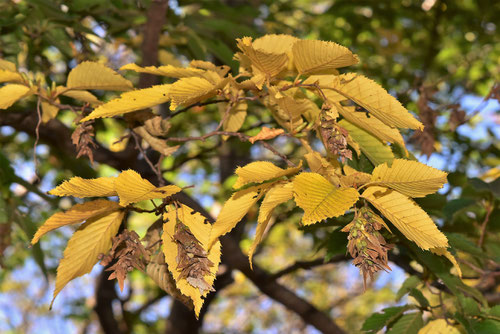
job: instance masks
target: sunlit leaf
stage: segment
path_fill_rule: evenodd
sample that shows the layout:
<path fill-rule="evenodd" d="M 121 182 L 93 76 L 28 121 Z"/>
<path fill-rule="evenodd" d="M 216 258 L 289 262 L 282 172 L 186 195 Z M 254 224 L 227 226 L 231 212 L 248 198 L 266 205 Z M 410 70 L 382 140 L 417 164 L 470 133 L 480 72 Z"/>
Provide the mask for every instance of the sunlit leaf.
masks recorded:
<path fill-rule="evenodd" d="M 352 124 L 370 133 L 381 141 L 384 142 L 396 143 L 405 148 L 405 143 L 403 138 L 400 132 L 396 128 L 392 128 L 384 123 L 378 119 L 374 117 L 369 117 L 363 112 L 359 112 L 355 111 L 355 107 L 347 107 L 336 104 L 338 112 L 348 121 Z"/>
<path fill-rule="evenodd" d="M 402 104 L 377 83 L 361 75 L 353 73 L 348 73 L 336 77 L 331 86 L 332 89 L 358 104 L 369 111 L 372 114 L 386 124 L 393 127 L 416 129 L 423 129 L 423 125 L 401 105 Z"/>
<path fill-rule="evenodd" d="M 315 40 L 300 40 L 295 43 L 292 48 L 293 60 L 300 74 L 323 73 L 329 73 L 328 71 L 334 70 L 337 68 L 353 65 L 359 63 L 359 58 L 348 49 L 338 44 L 331 42 Z"/>
<path fill-rule="evenodd" d="M 167 102 L 170 98 L 169 93 L 170 85 L 157 85 L 152 87 L 123 93 L 120 97 L 112 100 L 107 103 L 101 105 L 97 108 L 93 110 L 93 112 L 80 121 L 82 122 L 98 118 L 109 117 L 131 112 L 152 107 Z"/>
<path fill-rule="evenodd" d="M 47 102 L 43 102 L 41 103 L 42 111 L 42 123 L 45 123 L 53 119 L 58 115 L 59 109 L 58 107 Z"/>
<path fill-rule="evenodd" d="M 2 59 L 0 59 L 0 69 L 9 71 L 14 72 L 16 72 L 16 65 L 13 63 L 9 61 Z"/>
<path fill-rule="evenodd" d="M 132 63 L 133 64 L 128 64 L 121 67 L 120 70 L 131 70 L 140 73 L 145 73 L 170 77 L 175 78 L 193 77 L 202 75 L 205 71 L 200 69 L 194 68 L 187 68 L 177 67 L 170 65 L 161 66 L 157 67 L 153 66 L 141 67 L 137 65 Z"/>
<path fill-rule="evenodd" d="M 32 89 L 26 86 L 18 84 L 8 84 L 0 87 L 0 109 L 6 109 L 11 106 L 16 102 L 21 99 L 34 93 L 33 92 Z"/>
<path fill-rule="evenodd" d="M 58 86 L 56 89 L 56 94 L 58 95 L 62 95 L 78 100 L 90 103 L 91 104 L 100 104 L 102 103 L 96 96 L 89 92 L 84 90 L 74 90 L 72 89 L 68 90 L 68 88 L 64 86 Z"/>
<path fill-rule="evenodd" d="M 122 91 L 132 89 L 133 87 L 132 83 L 128 80 L 124 78 L 116 72 L 102 64 L 94 62 L 82 62 L 74 68 L 71 71 L 68 76 L 66 87 L 79 90 L 84 89 L 116 90 Z"/>
<path fill-rule="evenodd" d="M 423 210 L 410 198 L 394 190 L 377 186 L 370 186 L 365 190 L 361 196 L 366 199 L 372 204 L 390 221 L 402 232 L 405 237 L 414 242 L 421 248 L 425 250 L 438 247 L 448 247 L 448 242 L 446 236 L 438 229 L 436 225 L 424 210 Z"/>
<path fill-rule="evenodd" d="M 267 192 L 260 206 L 255 237 L 250 247 L 248 254 L 250 265 L 252 268 L 252 260 L 255 250 L 262 240 L 274 210 L 277 206 L 293 198 L 293 184 L 289 182 L 287 183 L 281 183 L 276 185 Z"/>
<path fill-rule="evenodd" d="M 358 144 L 361 151 L 375 166 L 381 164 L 385 162 L 390 163 L 393 161 L 394 157 L 391 148 L 387 145 L 383 143 L 378 139 L 367 132 L 359 128 L 343 119 L 338 124 L 344 128 L 349 132 L 349 136 Z"/>
<path fill-rule="evenodd" d="M 218 87 L 219 89 L 224 85 L 226 81 L 222 79 L 217 85 L 204 78 L 196 77 L 190 77 L 188 78 L 182 78 L 171 85 L 169 93 L 172 101 L 170 107 L 171 110 L 175 110 L 179 106 L 187 106 L 210 98 L 216 96 Z"/>
<path fill-rule="evenodd" d="M 7 82 L 22 83 L 24 80 L 20 73 L 0 68 L 0 83 Z"/>
<path fill-rule="evenodd" d="M 50 231 L 65 225 L 80 223 L 86 220 L 102 215 L 108 214 L 109 212 L 118 210 L 121 207 L 115 202 L 101 199 L 97 200 L 75 205 L 65 212 L 57 212 L 48 219 L 45 222 L 37 231 L 32 239 L 31 244 L 35 244 L 41 237 Z"/>
<path fill-rule="evenodd" d="M 336 217 L 342 215 L 349 209 L 350 209 L 357 200 L 359 195 L 355 188 L 337 188 L 321 175 L 316 173 L 300 173 L 293 181 L 295 203 L 304 210 L 304 215 L 301 222 L 305 225 L 309 225 L 328 218 Z"/>
<path fill-rule="evenodd" d="M 208 254 L 207 258 L 214 264 L 210 269 L 210 273 L 203 277 L 208 285 L 213 285 L 220 260 L 221 253 L 220 248 L 220 243 L 217 239 L 210 248 L 209 245 L 209 239 L 211 226 L 201 214 L 182 204 L 179 209 L 170 211 L 164 215 L 164 222 L 162 239 L 163 241 L 163 250 L 168 268 L 177 284 L 177 288 L 185 295 L 192 299 L 196 316 L 198 316 L 204 301 L 204 297 L 208 294 L 209 290 L 200 293 L 200 289 L 193 286 L 184 278 L 180 277 L 181 272 L 177 269 L 178 261 L 178 245 L 174 238 L 177 219 L 190 229 L 190 231 Z"/>
<path fill-rule="evenodd" d="M 457 328 L 453 326 L 448 324 L 445 319 L 436 319 L 429 322 L 422 328 L 418 331 L 418 334 L 459 334 L 461 333 Z"/>
<path fill-rule="evenodd" d="M 224 204 L 215 222 L 212 226 L 212 229 L 210 233 L 210 237 L 209 248 L 217 241 L 219 237 L 231 231 L 237 224 L 248 212 L 253 205 L 264 195 L 264 192 L 269 185 L 265 184 L 260 186 L 253 186 L 246 189 L 235 192 Z"/>
<path fill-rule="evenodd" d="M 250 183 L 261 183 L 265 181 L 297 173 L 301 169 L 301 165 L 296 167 L 292 167 L 285 169 L 278 167 L 271 162 L 263 161 L 257 161 L 249 164 L 243 167 L 238 167 L 235 172 L 238 177 L 233 187 L 235 189 L 241 188 L 243 186 Z"/>
<path fill-rule="evenodd" d="M 248 105 L 247 105 L 246 101 L 242 101 L 233 106 L 226 117 L 225 121 L 223 123 L 223 130 L 230 132 L 235 132 L 239 130 L 243 124 L 246 118 L 247 114 Z M 222 104 L 219 104 L 220 109 L 222 112 L 222 116 L 223 118 L 227 107 L 226 103 Z"/>
<path fill-rule="evenodd" d="M 111 247 L 112 239 L 117 233 L 124 216 L 124 211 L 115 211 L 107 215 L 90 219 L 75 232 L 69 241 L 57 269 L 56 285 L 51 306 L 59 292 L 63 289 L 66 284 L 75 278 L 90 272 L 99 259 L 98 257 L 100 253 L 106 254 Z"/>
<path fill-rule="evenodd" d="M 441 171 L 416 161 L 400 159 L 395 159 L 390 168 L 387 163 L 376 166 L 372 173 L 371 182 L 386 187 L 394 189 L 401 193 L 410 197 L 422 197 L 434 193 L 441 188 L 447 181 L 447 173 Z"/>
<path fill-rule="evenodd" d="M 80 177 L 74 177 L 69 180 L 65 181 L 60 185 L 50 191 L 49 194 L 59 196 L 70 196 L 82 198 L 85 197 L 92 197 L 115 196 L 117 195 L 114 184 L 116 177 L 104 177 L 93 179 L 84 179 Z"/>
<path fill-rule="evenodd" d="M 125 170 L 115 179 L 115 188 L 120 200 L 120 205 L 125 206 L 129 204 L 151 199 L 159 199 L 168 197 L 182 190 L 181 188 L 175 185 L 170 185 L 162 187 L 156 187 L 148 181 L 144 179 L 136 172 L 132 170 Z"/>
<path fill-rule="evenodd" d="M 250 37 L 246 37 L 237 40 L 237 46 L 249 60 L 254 72 L 260 72 L 268 78 L 274 77 L 287 67 L 288 56 L 282 51 L 278 53 L 274 53 L 257 48 L 254 46 Z M 267 48 L 270 41 L 266 40 L 259 42 L 261 46 Z"/>

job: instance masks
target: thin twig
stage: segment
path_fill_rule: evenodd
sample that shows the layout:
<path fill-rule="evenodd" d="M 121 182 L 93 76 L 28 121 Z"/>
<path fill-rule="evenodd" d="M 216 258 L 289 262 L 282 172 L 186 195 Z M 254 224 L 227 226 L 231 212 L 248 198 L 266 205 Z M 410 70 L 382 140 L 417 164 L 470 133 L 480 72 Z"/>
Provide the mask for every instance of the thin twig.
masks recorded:
<path fill-rule="evenodd" d="M 485 270 L 482 269 L 478 267 L 472 263 L 467 260 L 466 260 L 462 258 L 457 258 L 458 262 L 462 263 L 468 266 L 473 270 L 482 275 L 484 275 L 486 273 Z"/>
<path fill-rule="evenodd" d="M 274 280 L 291 273 L 300 269 L 310 269 L 319 266 L 336 263 L 346 261 L 350 258 L 343 254 L 338 255 L 334 256 L 328 261 L 326 263 L 324 257 L 319 258 L 309 261 L 298 261 L 291 265 L 271 275 L 272 279 Z"/>
<path fill-rule="evenodd" d="M 248 139 L 252 137 L 239 132 L 219 131 L 213 131 L 202 136 L 184 137 L 170 137 L 166 139 L 167 141 L 182 142 L 194 141 L 199 140 L 204 141 L 210 137 L 219 135 L 224 136 L 229 136 L 238 137 L 242 141 L 248 141 Z M 264 141 L 259 141 L 264 147 L 282 159 L 291 167 L 297 166 L 292 162 L 283 154 L 276 150 L 273 146 L 268 143 Z"/>
<path fill-rule="evenodd" d="M 35 141 L 33 150 L 34 170 L 36 179 L 39 180 L 38 173 L 37 175 L 38 163 L 36 151 L 40 136 L 39 135 L 39 129 L 41 125 L 42 121 L 42 117 L 40 108 L 41 104 L 41 101 L 40 96 L 37 100 L 37 111 L 38 121 L 35 130 Z"/>
<path fill-rule="evenodd" d="M 172 118 L 178 115 L 179 114 L 184 112 L 194 107 L 200 106 L 204 106 L 212 104 L 228 102 L 231 100 L 227 99 L 224 99 L 222 100 L 215 100 L 203 102 L 198 102 L 183 108 L 176 111 L 169 115 L 169 118 Z"/>
<path fill-rule="evenodd" d="M 158 176 L 158 171 L 154 165 L 148 157 L 146 153 L 142 147 L 141 143 L 138 137 L 140 137 L 132 130 L 131 129 L 131 134 L 134 139 L 136 143 L 136 147 L 140 152 L 143 156 L 145 160 L 150 167 L 153 172 L 156 175 L 160 178 L 161 178 L 161 170 L 160 172 L 160 176 Z"/>
<path fill-rule="evenodd" d="M 488 222 L 494 206 L 488 202 L 487 201 L 486 208 L 486 215 L 484 220 L 481 226 L 481 230 L 480 237 L 478 241 L 478 246 L 481 247 L 482 247 Z"/>

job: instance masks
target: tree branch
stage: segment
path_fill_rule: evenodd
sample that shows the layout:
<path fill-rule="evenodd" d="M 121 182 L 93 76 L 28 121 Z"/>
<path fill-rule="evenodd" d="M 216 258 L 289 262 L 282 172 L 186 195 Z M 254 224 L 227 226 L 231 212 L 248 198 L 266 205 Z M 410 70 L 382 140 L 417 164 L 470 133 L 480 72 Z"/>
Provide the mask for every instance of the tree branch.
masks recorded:
<path fill-rule="evenodd" d="M 158 43 L 163 26 L 166 21 L 166 14 L 168 7 L 168 0 L 153 0 L 147 12 L 147 21 L 144 28 L 143 36 L 143 40 L 141 48 L 142 54 L 142 66 L 156 66 L 158 59 Z M 141 73 L 139 79 L 139 88 L 147 88 L 157 83 L 158 77 L 154 75 L 146 73 Z"/>
<path fill-rule="evenodd" d="M 282 304 L 290 310 L 296 313 L 307 323 L 315 327 L 323 333 L 332 333 L 336 334 L 345 333 L 328 316 L 303 299 L 299 297 L 293 292 L 275 281 L 272 276 L 255 264 L 253 272 L 249 266 L 247 258 L 240 249 L 237 241 L 225 236 L 221 241 L 224 249 L 223 262 L 231 268 L 240 270 L 246 276 L 265 294 L 274 300 Z M 115 153 L 103 148 L 97 148 L 94 156 L 95 161 L 107 164 L 119 170 L 133 168 L 139 171 L 146 178 L 154 180 L 155 176 L 144 161 L 136 159 L 137 154 L 135 150 L 125 153 Z M 72 156 L 76 153 L 70 139 L 72 133 L 64 124 L 57 120 L 52 120 L 40 127 L 40 140 Z M 5 125 L 11 126 L 17 130 L 25 132 L 32 136 L 34 135 L 37 121 L 34 113 L 16 113 L 2 112 L 0 116 L 0 126 Z M 173 196 L 181 202 L 198 211 L 213 223 L 214 219 L 198 202 L 186 194 L 182 192 Z M 110 307 L 109 298 L 105 298 L 110 292 L 102 277 L 98 295 L 108 301 L 106 305 Z M 109 315 L 110 308 L 103 308 L 95 310 Z M 116 319 L 109 320 L 110 326 L 116 323 Z M 112 331 L 104 331 L 108 333 L 117 333 Z M 114 284 L 114 280 L 109 282 Z"/>
<path fill-rule="evenodd" d="M 325 258 L 323 257 L 308 261 L 298 261 L 291 265 L 271 275 L 272 279 L 276 280 L 277 279 L 283 276 L 291 273 L 296 271 L 300 269 L 309 269 L 320 266 L 341 262 L 346 261 L 350 259 L 349 257 L 343 254 L 333 256 L 329 261 L 325 262 Z"/>

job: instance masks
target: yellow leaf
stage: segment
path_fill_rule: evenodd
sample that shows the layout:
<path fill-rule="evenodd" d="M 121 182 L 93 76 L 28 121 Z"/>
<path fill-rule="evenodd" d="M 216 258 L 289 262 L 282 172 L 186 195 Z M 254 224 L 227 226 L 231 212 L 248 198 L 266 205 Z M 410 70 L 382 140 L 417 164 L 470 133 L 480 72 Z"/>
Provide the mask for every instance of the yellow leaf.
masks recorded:
<path fill-rule="evenodd" d="M 120 70 L 131 70 L 140 73 L 145 73 L 170 77 L 175 78 L 180 78 L 200 76 L 206 72 L 202 69 L 192 68 L 187 68 L 177 67 L 170 65 L 155 67 L 156 66 L 141 67 L 137 65 L 132 63 L 133 64 L 128 64 L 121 67 Z"/>
<path fill-rule="evenodd" d="M 160 64 L 165 65 L 172 65 L 177 67 L 181 67 L 182 65 L 181 61 L 178 59 L 176 55 L 172 53 L 162 49 L 158 51 L 158 60 Z"/>
<path fill-rule="evenodd" d="M 300 173 L 293 181 L 295 203 L 304 210 L 304 215 L 301 222 L 305 225 L 309 225 L 320 221 L 327 218 L 336 217 L 342 215 L 349 209 L 350 209 L 357 200 L 359 195 L 355 188 L 337 188 L 321 175 L 316 173 Z"/>
<path fill-rule="evenodd" d="M 193 302 L 196 316 L 198 316 L 204 301 L 204 297 L 209 293 L 208 289 L 202 294 L 199 288 L 194 287 L 184 278 L 180 278 L 180 272 L 177 268 L 177 262 L 178 246 L 173 237 L 175 233 L 175 227 L 178 218 L 190 231 L 200 243 L 202 247 L 208 254 L 208 259 L 215 265 L 210 268 L 210 273 L 204 276 L 206 283 L 212 287 L 220 261 L 221 249 L 220 243 L 217 239 L 212 247 L 209 247 L 209 238 L 211 226 L 201 214 L 182 204 L 179 209 L 170 211 L 164 215 L 165 224 L 163 226 L 163 233 L 162 237 L 163 243 L 163 251 L 168 268 L 177 284 L 177 288 L 185 295 L 191 298 Z"/>
<path fill-rule="evenodd" d="M 331 42 L 315 40 L 300 40 L 295 43 L 292 48 L 293 60 L 296 67 L 300 74 L 321 73 L 329 73 L 337 68 L 353 65 L 359 63 L 359 58 L 344 46 Z"/>
<path fill-rule="evenodd" d="M 16 66 L 15 64 L 9 61 L 2 59 L 0 59 L 0 69 L 6 70 L 8 71 L 15 72 L 17 71 Z"/>
<path fill-rule="evenodd" d="M 91 104 L 100 104 L 102 103 L 96 96 L 89 92 L 84 90 L 70 90 L 66 87 L 62 86 L 58 86 L 56 89 L 56 94 L 58 95 L 62 95 L 78 100 L 90 103 Z"/>
<path fill-rule="evenodd" d="M 500 177 L 500 169 L 499 167 L 495 167 L 490 169 L 480 176 L 481 179 L 486 182 L 491 182 L 495 180 Z"/>
<path fill-rule="evenodd" d="M 170 85 L 166 84 L 167 85 L 158 85 L 148 88 L 123 93 L 121 96 L 97 107 L 93 112 L 79 122 L 83 122 L 97 118 L 110 117 L 139 110 L 148 108 L 167 102 L 170 98 L 169 93 Z"/>
<path fill-rule="evenodd" d="M 234 193 L 224 204 L 217 218 L 216 222 L 212 225 L 212 229 L 210 233 L 210 237 L 209 248 L 217 241 L 219 237 L 231 231 L 237 224 L 247 213 L 250 209 L 263 195 L 265 191 L 269 186 L 268 184 L 263 184 L 265 185 L 253 186 L 248 188 Z"/>
<path fill-rule="evenodd" d="M 84 221 L 116 210 L 120 208 L 118 203 L 106 200 L 100 199 L 75 205 L 65 212 L 60 212 L 56 213 L 49 218 L 45 222 L 37 231 L 32 239 L 31 244 L 35 244 L 41 237 L 50 231 L 65 225 L 80 223 Z"/>
<path fill-rule="evenodd" d="M 386 187 L 394 189 L 403 194 L 410 197 L 423 197 L 429 194 L 435 193 L 439 189 L 447 182 L 447 173 L 436 169 L 416 161 L 412 161 L 401 159 L 395 159 L 390 168 L 386 163 L 376 166 L 372 173 L 371 182 Z"/>
<path fill-rule="evenodd" d="M 24 80 L 20 73 L 8 70 L 2 69 L 0 67 L 0 83 L 7 82 L 11 82 L 20 83 L 24 82 Z"/>
<path fill-rule="evenodd" d="M 182 294 L 177 287 L 171 273 L 169 272 L 167 263 L 165 261 L 165 257 L 163 252 L 159 252 L 154 258 L 146 267 L 146 273 L 160 288 L 166 292 L 171 296 L 174 297 L 182 302 L 191 309 L 193 308 L 193 304 L 190 298 Z"/>
<path fill-rule="evenodd" d="M 446 236 L 440 232 L 435 224 L 425 211 L 420 208 L 412 199 L 394 190 L 377 186 L 370 186 L 363 192 L 362 197 L 366 199 L 372 204 L 390 221 L 402 232 L 405 237 L 414 242 L 421 248 L 425 250 L 438 247 L 448 247 L 448 242 Z"/>
<path fill-rule="evenodd" d="M 309 76 L 304 80 L 303 84 L 312 84 L 317 83 L 330 104 L 334 104 L 333 103 L 347 100 L 346 97 L 338 93 L 331 88 L 336 77 L 336 75 L 329 74 L 327 75 L 313 75 Z M 314 93 L 322 98 L 323 98 L 318 89 L 313 87 L 309 89 Z"/>
<path fill-rule="evenodd" d="M 12 105 L 20 99 L 32 94 L 32 90 L 28 87 L 23 85 L 17 84 L 8 84 L 0 88 L 0 109 L 6 109 Z"/>
<path fill-rule="evenodd" d="M 386 162 L 391 163 L 394 158 L 391 148 L 383 143 L 378 139 L 367 132 L 350 123 L 344 119 L 337 123 L 349 132 L 349 136 L 358 144 L 360 149 L 366 156 L 375 166 L 382 163 Z"/>
<path fill-rule="evenodd" d="M 175 110 L 179 105 L 187 106 L 210 98 L 216 96 L 218 88 L 221 88 L 226 81 L 222 80 L 218 85 L 215 85 L 205 78 L 195 77 L 190 77 L 188 78 L 182 78 L 171 85 L 170 92 L 170 96 L 172 100 L 170 107 L 171 110 Z"/>
<path fill-rule="evenodd" d="M 299 40 L 299 39 L 293 36 L 284 34 L 269 34 L 261 37 L 257 39 L 252 42 L 252 46 L 256 49 L 269 53 L 278 54 L 287 53 L 291 52 L 293 44 Z"/>
<path fill-rule="evenodd" d="M 60 185 L 50 191 L 49 194 L 59 196 L 70 196 L 82 198 L 87 197 L 116 196 L 117 194 L 114 184 L 116 177 L 104 177 L 93 179 L 84 179 L 80 177 L 74 177 L 69 180 L 65 181 Z"/>
<path fill-rule="evenodd" d="M 108 67 L 102 64 L 94 62 L 82 62 L 74 68 L 71 71 L 68 76 L 66 87 L 73 89 L 89 89 L 112 90 L 124 91 L 132 89 L 133 87 L 132 83 Z"/>
<path fill-rule="evenodd" d="M 290 182 L 286 183 L 281 183 L 276 185 L 267 192 L 264 198 L 260 207 L 255 236 L 253 243 L 250 247 L 248 255 L 251 268 L 253 266 L 252 261 L 253 255 L 257 247 L 261 242 L 273 212 L 276 207 L 281 204 L 293 198 L 293 184 Z"/>
<path fill-rule="evenodd" d="M 45 123 L 55 118 L 59 112 L 59 108 L 47 102 L 43 102 L 41 103 L 42 109 L 42 123 Z"/>
<path fill-rule="evenodd" d="M 437 320 L 432 320 L 429 322 L 423 327 L 418 331 L 418 334 L 460 334 L 461 332 L 457 328 L 453 326 L 448 324 L 445 319 L 435 319 Z"/>
<path fill-rule="evenodd" d="M 133 131 L 140 135 L 152 148 L 160 153 L 166 157 L 171 155 L 177 151 L 180 147 L 180 145 L 170 146 L 167 143 L 164 139 L 161 139 L 150 134 L 147 130 L 145 126 L 134 127 Z"/>
<path fill-rule="evenodd" d="M 69 241 L 57 269 L 56 284 L 55 289 L 50 307 L 51 307 L 56 297 L 66 284 L 75 278 L 90 272 L 99 259 L 98 258 L 99 254 L 108 252 L 112 243 L 112 239 L 117 233 L 124 216 L 124 211 L 115 211 L 107 215 L 90 219 L 75 232 Z"/>
<path fill-rule="evenodd" d="M 354 125 L 370 133 L 376 137 L 383 142 L 397 143 L 403 148 L 405 148 L 405 143 L 403 138 L 401 134 L 398 129 L 390 127 L 378 119 L 374 117 L 369 117 L 363 112 L 356 112 L 354 107 L 346 107 L 336 104 L 336 108 L 341 115 L 349 122 Z"/>
<path fill-rule="evenodd" d="M 272 179 L 297 173 L 301 168 L 301 164 L 297 167 L 292 167 L 285 169 L 280 168 L 270 162 L 264 161 L 257 161 L 249 164 L 243 167 L 238 167 L 234 173 L 239 176 L 232 188 L 236 189 L 240 188 L 247 184 L 252 183 L 261 183 Z"/>
<path fill-rule="evenodd" d="M 267 52 L 263 50 L 254 47 L 251 37 L 245 37 L 241 39 L 237 39 L 237 46 L 249 60 L 254 74 L 258 74 L 259 72 L 265 75 L 268 79 L 276 76 L 287 67 L 288 58 L 286 54 L 282 52 L 278 53 Z M 258 43 L 265 47 L 268 47 L 268 41 L 263 41 Z"/>
<path fill-rule="evenodd" d="M 281 92 L 277 86 L 271 86 L 269 89 L 270 98 L 268 100 L 270 109 L 273 111 L 273 116 L 280 125 L 292 132 L 300 125 L 303 123 L 302 114 L 307 113 L 315 113 L 312 109 L 311 102 L 313 102 L 308 99 L 296 97 L 293 94 Z"/>
<path fill-rule="evenodd" d="M 284 133 L 284 129 L 271 129 L 264 126 L 258 134 L 249 138 L 248 140 L 253 144 L 257 141 L 263 140 L 267 140 L 272 139 Z"/>
<path fill-rule="evenodd" d="M 323 158 L 318 152 L 314 151 L 304 155 L 311 171 L 311 172 L 320 174 L 325 177 L 328 181 L 337 186 L 341 185 L 339 177 L 341 175 L 338 163 L 338 161 L 336 166 L 332 165 L 328 160 Z"/>
<path fill-rule="evenodd" d="M 367 183 L 371 180 L 371 175 L 366 173 L 360 172 L 356 172 L 349 175 L 342 175 L 340 178 L 340 184 L 344 187 L 352 187 L 356 188 Z"/>
<path fill-rule="evenodd" d="M 399 101 L 388 93 L 385 89 L 375 82 L 361 75 L 353 73 L 348 73 L 336 77 L 331 86 L 332 89 L 366 109 L 372 114 L 386 124 L 393 127 L 416 129 L 423 129 L 423 125 L 403 107 Z"/>
<path fill-rule="evenodd" d="M 446 248 L 442 247 L 437 247 L 435 248 L 431 248 L 430 251 L 435 254 L 441 256 L 445 256 L 453 265 L 459 277 L 462 277 L 462 272 L 460 267 L 456 259 L 455 258 Z"/>
<path fill-rule="evenodd" d="M 234 105 L 229 112 L 229 114 L 223 124 L 223 130 L 230 132 L 235 132 L 239 130 L 243 124 L 246 118 L 248 106 L 245 100 Z M 224 117 L 224 114 L 227 107 L 227 103 L 223 103 L 218 105 L 222 113 L 222 117 Z"/>
<path fill-rule="evenodd" d="M 115 188 L 120 200 L 120 205 L 125 206 L 129 204 L 151 199 L 158 199 L 165 198 L 181 191 L 182 189 L 175 185 L 170 185 L 162 187 L 156 187 L 148 181 L 144 179 L 136 172 L 130 169 L 122 172 L 115 180 Z"/>
<path fill-rule="evenodd" d="M 217 70 L 217 66 L 211 62 L 199 60 L 193 60 L 189 63 L 189 67 L 199 68 L 199 69 L 216 71 Z"/>

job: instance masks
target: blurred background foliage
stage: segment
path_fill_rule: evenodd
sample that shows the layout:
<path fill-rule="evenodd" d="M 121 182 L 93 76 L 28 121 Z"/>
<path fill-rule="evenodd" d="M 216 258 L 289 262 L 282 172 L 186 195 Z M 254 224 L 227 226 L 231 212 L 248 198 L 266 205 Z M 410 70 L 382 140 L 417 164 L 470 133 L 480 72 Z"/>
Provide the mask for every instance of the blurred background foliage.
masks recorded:
<path fill-rule="evenodd" d="M 437 194 L 421 199 L 418 203 L 432 215 L 448 236 L 460 259 L 467 285 L 476 287 L 492 307 L 500 302 L 500 290 L 497 285 L 500 256 L 500 170 L 500 85 L 500 26 L 500 2 L 492 0 L 408 0 L 396 1 L 328 0 L 322 1 L 288 0 L 268 1 L 264 0 L 188 1 L 170 1 L 160 42 L 159 63 L 185 66 L 190 59 L 202 59 L 238 67 L 232 58 L 236 47 L 235 38 L 283 32 L 299 37 L 336 41 L 358 54 L 362 62 L 354 70 L 376 80 L 393 94 L 427 126 L 423 133 L 405 133 L 410 149 L 421 161 L 449 172 L 449 185 Z M 69 199 L 55 200 L 44 194 L 62 180 L 75 175 L 86 177 L 114 175 L 114 168 L 63 154 L 55 147 L 39 143 L 34 153 L 35 138 L 2 122 L 0 136 L 0 262 L 0 331 L 7 333 L 99 332 L 97 317 L 92 311 L 95 301 L 93 290 L 96 274 L 100 269 L 70 284 L 49 312 L 47 307 L 53 287 L 55 268 L 72 229 L 51 233 L 39 247 L 27 248 L 28 242 L 38 226 L 55 210 L 70 207 Z M 0 3 L 0 57 L 16 63 L 20 70 L 48 85 L 63 84 L 70 69 L 83 60 L 100 61 L 115 69 L 130 62 L 140 63 L 143 27 L 150 2 L 145 0 L 7 0 Z M 382 274 L 365 293 L 356 269 L 345 261 L 298 271 L 280 278 L 281 282 L 331 316 L 349 333 L 359 331 L 362 323 L 370 314 L 387 306 L 404 305 L 412 296 L 396 301 L 396 293 L 409 272 L 422 270 L 407 247 L 398 248 L 407 263 L 396 263 L 391 274 Z M 207 333 L 315 332 L 294 314 L 260 293 L 241 273 L 235 271 L 233 283 L 219 294 L 204 319 L 203 331 Z M 203 143 L 191 143 L 164 162 L 165 177 L 181 186 L 197 184 L 190 192 L 215 214 L 230 193 L 231 179 L 224 179 L 232 173 L 219 164 L 220 152 L 240 152 L 227 157 L 239 165 L 252 160 L 273 159 L 268 153 L 239 142 L 224 143 L 215 137 Z M 345 235 L 335 232 L 336 221 L 298 230 L 289 227 L 299 222 L 300 214 L 293 212 L 277 215 L 276 222 L 255 261 L 271 272 L 277 272 L 298 260 L 312 260 L 326 256 L 333 259 L 345 253 Z M 163 332 L 170 302 L 147 277 L 135 271 L 119 305 L 114 305 L 132 333 Z M 217 125 L 218 108 L 206 107 L 181 115 L 174 120 L 170 136 L 203 133 Z M 113 151 L 120 151 L 127 143 L 113 144 L 123 133 L 123 125 L 118 119 L 95 122 L 96 140 Z M 444 302 L 449 309 L 463 317 L 463 328 L 474 328 L 473 314 L 451 300 Z M 142 215 L 130 218 L 129 225 L 142 235 L 155 217 L 146 218 Z M 271 119 L 254 112 L 242 128 L 246 129 L 269 123 Z M 9 112 L 36 112 L 36 102 L 32 100 L 16 104 Z M 255 225 L 248 223 L 240 244 L 244 250 L 249 248 Z M 301 155 L 291 143 L 275 142 L 285 154 L 297 157 Z M 73 113 L 64 110 L 57 118 L 72 128 Z M 440 300 L 427 291 L 424 296 L 434 305 Z M 99 97 L 107 101 L 112 95 L 97 91 Z M 255 212 L 246 219 L 255 222 Z"/>

